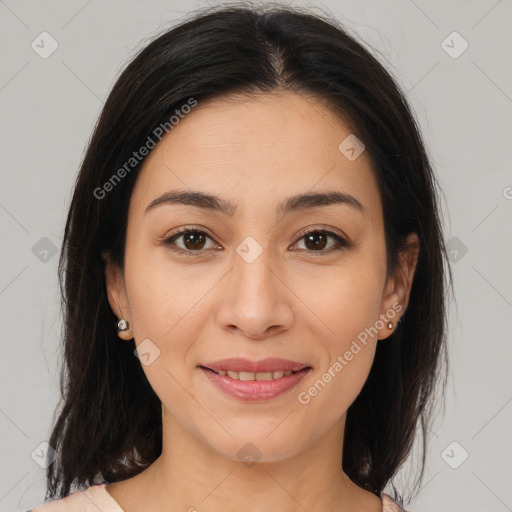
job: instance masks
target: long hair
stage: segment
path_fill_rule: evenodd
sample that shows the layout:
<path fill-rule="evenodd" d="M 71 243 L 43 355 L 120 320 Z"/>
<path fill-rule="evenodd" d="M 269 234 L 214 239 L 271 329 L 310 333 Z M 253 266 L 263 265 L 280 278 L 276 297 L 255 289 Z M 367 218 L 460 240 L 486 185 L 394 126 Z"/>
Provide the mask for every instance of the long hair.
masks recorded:
<path fill-rule="evenodd" d="M 300 8 L 275 5 L 256 6 L 245 3 L 204 9 L 159 35 L 136 54 L 118 78 L 102 110 L 81 164 L 68 214 L 59 263 L 59 272 L 64 316 L 61 394 L 49 443 L 59 455 L 47 471 L 47 498 L 64 497 L 74 490 L 103 481 L 112 482 L 135 476 L 155 461 L 162 451 L 161 405 L 133 352 L 134 342 L 119 343 L 115 330 L 116 320 L 107 300 L 102 251 L 107 251 L 122 269 L 128 207 L 135 180 L 144 159 L 126 168 L 134 151 L 143 146 L 151 135 L 192 98 L 199 103 L 233 93 L 253 95 L 275 91 L 296 92 L 316 98 L 338 114 L 364 144 L 372 161 L 383 205 L 388 273 L 395 272 L 405 236 L 413 231 L 419 236 L 420 250 L 406 314 L 387 342 L 378 344 L 372 369 L 362 390 L 347 412 L 342 468 L 354 483 L 378 495 L 392 479 L 408 456 L 419 426 L 423 444 L 420 484 L 425 464 L 425 446 L 438 383 L 447 384 L 440 371 L 446 361 L 446 293 L 451 275 L 441 228 L 438 187 L 418 126 L 401 89 L 379 61 L 335 19 Z M 112 176 L 124 166 L 123 180 L 113 181 Z M 403 501 L 393 485 L 394 500 Z"/>

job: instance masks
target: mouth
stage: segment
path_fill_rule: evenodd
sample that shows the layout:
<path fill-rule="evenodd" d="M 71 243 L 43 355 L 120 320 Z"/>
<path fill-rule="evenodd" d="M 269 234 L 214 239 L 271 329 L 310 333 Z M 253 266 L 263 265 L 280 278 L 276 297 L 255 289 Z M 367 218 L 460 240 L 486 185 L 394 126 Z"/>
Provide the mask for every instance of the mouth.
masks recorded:
<path fill-rule="evenodd" d="M 258 361 L 252 361 L 248 359 L 240 358 L 229 358 L 210 362 L 200 366 L 214 372 L 222 376 L 227 376 L 233 379 L 244 380 L 272 380 L 298 372 L 311 367 L 306 364 L 291 360 L 276 358 L 269 358 Z"/>
<path fill-rule="evenodd" d="M 221 376 L 226 376 L 234 380 L 251 381 L 269 381 L 274 380 L 297 373 L 310 369 L 310 366 L 305 366 L 303 369 L 295 371 L 291 370 L 278 370 L 263 372 L 236 371 L 226 370 L 216 370 L 203 366 L 199 367 Z"/>
<path fill-rule="evenodd" d="M 276 397 L 295 388 L 300 381 L 312 370 L 311 366 L 287 360 L 277 359 L 269 359 L 257 362 L 239 359 L 229 359 L 197 366 L 215 387 L 224 393 L 239 400 L 251 401 L 266 400 Z"/>

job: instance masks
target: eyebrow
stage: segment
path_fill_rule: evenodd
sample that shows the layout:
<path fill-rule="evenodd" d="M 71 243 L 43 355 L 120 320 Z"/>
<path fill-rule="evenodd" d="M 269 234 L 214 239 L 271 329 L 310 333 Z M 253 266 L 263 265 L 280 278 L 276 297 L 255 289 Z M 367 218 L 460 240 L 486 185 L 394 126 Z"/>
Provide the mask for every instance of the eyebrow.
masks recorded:
<path fill-rule="evenodd" d="M 367 212 L 361 202 L 349 194 L 337 191 L 329 191 L 327 192 L 311 192 L 299 194 L 286 199 L 277 206 L 276 211 L 276 215 L 285 215 L 291 212 L 325 206 L 342 204 L 350 206 L 365 216 Z M 161 205 L 168 204 L 176 204 L 187 205 L 222 213 L 228 216 L 232 217 L 236 211 L 237 205 L 230 201 L 217 196 L 197 191 L 186 191 L 172 190 L 164 193 L 149 203 L 145 210 L 145 213 Z"/>

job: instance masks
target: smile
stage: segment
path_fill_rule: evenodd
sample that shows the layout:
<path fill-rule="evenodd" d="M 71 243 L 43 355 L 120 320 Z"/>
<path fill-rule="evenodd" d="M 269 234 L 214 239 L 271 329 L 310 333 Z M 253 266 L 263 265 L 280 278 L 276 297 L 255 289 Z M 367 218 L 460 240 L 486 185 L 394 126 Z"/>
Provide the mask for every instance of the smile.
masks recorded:
<path fill-rule="evenodd" d="M 299 383 L 312 369 L 310 366 L 297 371 L 287 370 L 278 370 L 270 372 L 255 372 L 219 370 L 215 371 L 209 368 L 201 366 L 199 368 L 202 372 L 216 388 L 224 394 L 243 401 L 262 401 L 275 398 L 294 389 Z"/>
<path fill-rule="evenodd" d="M 293 373 L 297 373 L 290 370 L 280 370 L 264 372 L 257 372 L 239 371 L 241 372 L 226 370 L 211 370 L 218 374 L 218 375 L 231 377 L 231 379 L 247 381 L 268 381 L 281 378 L 281 377 L 290 375 Z"/>

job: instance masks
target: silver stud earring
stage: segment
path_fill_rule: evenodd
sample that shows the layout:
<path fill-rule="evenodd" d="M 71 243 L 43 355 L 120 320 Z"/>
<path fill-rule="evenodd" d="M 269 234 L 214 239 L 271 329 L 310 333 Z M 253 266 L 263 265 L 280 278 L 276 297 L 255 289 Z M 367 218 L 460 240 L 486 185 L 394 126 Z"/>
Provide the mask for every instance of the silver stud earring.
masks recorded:
<path fill-rule="evenodd" d="M 126 331 L 129 329 L 129 325 L 127 321 L 123 318 L 122 318 L 118 321 L 117 325 L 117 329 L 118 333 L 121 332 Z"/>
<path fill-rule="evenodd" d="M 390 320 L 387 324 L 388 329 L 392 330 L 393 328 L 393 324 Z"/>

